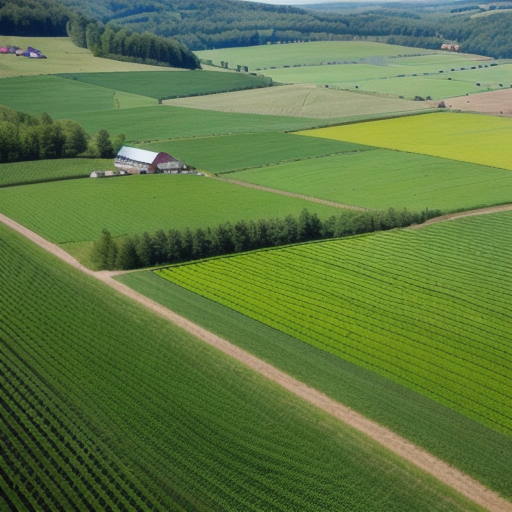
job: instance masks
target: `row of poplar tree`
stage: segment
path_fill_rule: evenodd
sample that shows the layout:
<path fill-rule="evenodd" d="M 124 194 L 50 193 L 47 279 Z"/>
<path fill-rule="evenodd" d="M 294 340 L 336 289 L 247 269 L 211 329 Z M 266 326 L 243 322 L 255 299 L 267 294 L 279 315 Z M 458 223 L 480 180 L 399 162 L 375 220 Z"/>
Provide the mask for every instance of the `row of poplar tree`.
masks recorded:
<path fill-rule="evenodd" d="M 420 213 L 410 212 L 406 209 L 398 211 L 391 208 L 386 211 L 357 211 L 345 210 L 338 215 L 322 220 L 316 214 L 304 209 L 298 217 L 290 215 L 283 219 L 274 218 L 255 221 L 239 221 L 235 223 L 225 222 L 213 228 L 180 230 L 172 229 L 168 231 L 160 230 L 153 234 L 146 233 L 118 238 L 113 238 L 108 230 L 104 229 L 100 238 L 93 244 L 92 259 L 98 269 L 121 269 L 126 270 L 188 261 L 211 257 L 316 240 L 336 238 L 418 224 L 441 214 L 439 210 L 424 210 Z"/>

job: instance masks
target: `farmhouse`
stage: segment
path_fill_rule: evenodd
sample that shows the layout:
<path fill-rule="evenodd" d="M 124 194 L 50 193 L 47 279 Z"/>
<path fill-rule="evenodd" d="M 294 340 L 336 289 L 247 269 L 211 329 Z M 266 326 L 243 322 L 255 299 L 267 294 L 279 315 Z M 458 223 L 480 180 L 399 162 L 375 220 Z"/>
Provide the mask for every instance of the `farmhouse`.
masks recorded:
<path fill-rule="evenodd" d="M 140 174 L 179 171 L 186 170 L 187 168 L 184 163 L 165 152 L 158 153 L 130 147 L 123 146 L 118 153 L 115 159 L 114 164 L 117 169 L 126 171 L 131 174 Z"/>

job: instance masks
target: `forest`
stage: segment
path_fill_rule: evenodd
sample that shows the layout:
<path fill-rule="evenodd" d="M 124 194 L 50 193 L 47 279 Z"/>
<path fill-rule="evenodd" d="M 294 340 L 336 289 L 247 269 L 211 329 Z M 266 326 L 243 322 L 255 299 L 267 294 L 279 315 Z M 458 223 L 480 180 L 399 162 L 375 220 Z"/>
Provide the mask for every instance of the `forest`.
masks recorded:
<path fill-rule="evenodd" d="M 188 51 L 227 47 L 250 46 L 281 42 L 366 39 L 408 46 L 437 49 L 444 42 L 458 42 L 463 52 L 480 54 L 496 58 L 512 58 L 512 33 L 509 29 L 512 22 L 512 11 L 503 11 L 495 15 L 472 18 L 474 4 L 459 2 L 451 9 L 442 8 L 426 10 L 410 4 L 394 3 L 385 8 L 376 9 L 375 4 L 357 12 L 303 9 L 289 6 L 279 6 L 234 0 L 175 0 L 171 2 L 157 0 L 0 0 L 0 23 L 4 35 L 66 35 L 66 26 L 71 19 L 73 26 L 71 32 L 73 39 L 85 48 L 85 32 L 88 25 L 92 36 L 102 35 L 107 25 L 117 36 L 116 43 L 118 48 L 112 49 L 107 38 L 115 39 L 110 31 L 101 41 L 96 41 L 96 50 L 103 56 L 115 55 L 141 62 L 167 62 L 167 65 L 194 68 L 198 65 Z M 144 33 L 144 39 L 137 39 L 139 33 Z M 158 46 L 158 50 L 148 48 Z"/>
<path fill-rule="evenodd" d="M 49 114 L 44 113 L 38 118 L 0 105 L 0 163 L 24 161 L 82 157 L 99 158 L 112 158 L 124 140 L 124 135 L 119 135 L 112 141 L 109 133 L 105 130 L 100 130 L 94 137 L 90 137 L 87 133 L 75 120 L 64 120 L 54 121 Z"/>

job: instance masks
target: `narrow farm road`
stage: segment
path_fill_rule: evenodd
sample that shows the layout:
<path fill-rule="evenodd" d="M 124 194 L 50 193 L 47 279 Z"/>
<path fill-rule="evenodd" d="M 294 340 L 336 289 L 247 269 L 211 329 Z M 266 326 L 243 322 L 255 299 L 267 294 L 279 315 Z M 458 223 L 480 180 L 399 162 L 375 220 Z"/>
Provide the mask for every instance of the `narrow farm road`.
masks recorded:
<path fill-rule="evenodd" d="M 215 177 L 215 179 L 246 187 L 253 188 L 264 191 L 282 195 L 289 196 L 317 203 L 331 206 L 339 208 L 363 211 L 370 211 L 374 209 L 361 206 L 344 204 L 321 199 L 309 196 L 302 195 L 295 193 L 280 190 L 262 186 L 237 180 L 218 177 Z"/>
<path fill-rule="evenodd" d="M 0 221 L 15 230 L 46 250 L 83 272 L 100 280 L 117 291 L 147 307 L 164 318 L 183 328 L 190 333 L 234 358 L 293 393 L 370 437 L 391 451 L 425 471 L 490 512 L 512 512 L 512 503 L 502 498 L 496 493 L 468 476 L 391 431 L 297 380 L 265 362 L 142 295 L 112 278 L 117 272 L 95 272 L 87 269 L 63 250 L 9 218 L 0 213 Z M 512 210 L 512 204 L 507 206 L 496 211 Z M 489 208 L 481 213 L 491 213 Z M 463 212 L 472 215 L 477 213 Z"/>

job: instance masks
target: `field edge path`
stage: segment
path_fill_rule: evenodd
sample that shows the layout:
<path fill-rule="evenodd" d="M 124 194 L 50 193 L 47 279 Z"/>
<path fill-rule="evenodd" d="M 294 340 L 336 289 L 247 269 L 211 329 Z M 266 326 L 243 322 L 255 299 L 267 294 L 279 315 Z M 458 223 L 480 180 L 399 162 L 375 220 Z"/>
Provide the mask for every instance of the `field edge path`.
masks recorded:
<path fill-rule="evenodd" d="M 4 215 L 0 214 L 0 222 L 13 229 L 41 247 L 77 269 L 98 279 L 120 293 L 136 301 L 205 342 L 230 356 L 313 405 L 366 435 L 392 452 L 433 476 L 437 479 L 490 512 L 512 512 L 512 503 L 503 498 L 477 481 L 386 428 L 332 399 L 234 345 L 117 281 L 112 278 L 117 272 L 102 271 L 98 272 L 87 269 L 64 250 Z M 512 209 L 512 205 L 508 205 L 508 209 Z"/>

